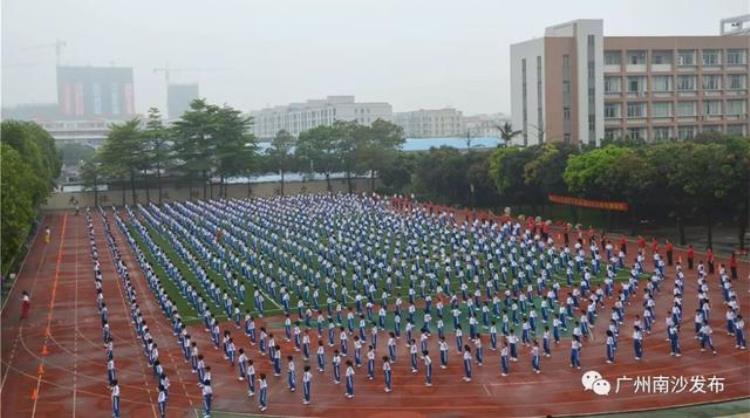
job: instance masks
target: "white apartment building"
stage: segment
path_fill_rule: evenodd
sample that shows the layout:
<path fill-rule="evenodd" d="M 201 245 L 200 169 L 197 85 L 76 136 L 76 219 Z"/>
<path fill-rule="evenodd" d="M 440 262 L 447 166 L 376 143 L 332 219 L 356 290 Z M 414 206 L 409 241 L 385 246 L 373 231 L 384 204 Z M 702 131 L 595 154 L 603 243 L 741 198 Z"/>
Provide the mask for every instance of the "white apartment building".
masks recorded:
<path fill-rule="evenodd" d="M 262 140 L 272 139 L 282 128 L 297 138 L 301 132 L 323 125 L 331 125 L 335 120 L 354 121 L 363 125 L 368 125 L 378 119 L 390 121 L 392 116 L 392 108 L 389 103 L 381 102 L 355 102 L 355 96 L 328 96 L 324 99 L 318 99 L 267 108 L 249 113 L 253 118 L 253 131 L 256 137 Z"/>
<path fill-rule="evenodd" d="M 415 138 L 461 137 L 466 134 L 463 123 L 463 119 L 462 112 L 452 108 L 445 108 L 443 109 L 422 109 L 414 111 L 402 112 L 394 113 L 393 122 L 403 128 L 406 137 Z"/>
<path fill-rule="evenodd" d="M 464 130 L 469 133 L 472 137 L 500 137 L 500 132 L 497 126 L 502 126 L 507 122 L 511 122 L 510 116 L 502 113 L 496 113 L 492 114 L 481 114 L 463 117 Z"/>
<path fill-rule="evenodd" d="M 750 47 L 750 36 L 735 24 L 732 33 L 720 36 L 603 36 L 603 20 L 578 20 L 547 28 L 545 37 L 511 45 L 511 87 L 512 125 L 523 132 L 515 141 L 523 145 L 532 145 L 548 141 L 598 144 L 605 137 L 627 137 L 653 140 L 673 138 L 688 139 L 702 132 L 714 131 L 745 136 L 750 132 L 748 113 L 748 51 Z"/>

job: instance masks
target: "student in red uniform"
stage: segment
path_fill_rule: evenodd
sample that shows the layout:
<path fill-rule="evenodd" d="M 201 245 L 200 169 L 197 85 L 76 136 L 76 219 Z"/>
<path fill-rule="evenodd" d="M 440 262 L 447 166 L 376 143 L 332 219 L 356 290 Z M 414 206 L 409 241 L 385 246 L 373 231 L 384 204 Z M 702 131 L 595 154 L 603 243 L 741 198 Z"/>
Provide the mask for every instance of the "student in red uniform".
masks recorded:
<path fill-rule="evenodd" d="M 711 247 L 709 247 L 706 254 L 708 266 L 709 274 L 713 274 L 714 273 L 715 265 L 715 258 Z"/>
<path fill-rule="evenodd" d="M 619 244 L 620 248 L 623 253 L 623 254 L 627 255 L 627 241 L 625 237 L 623 235 L 620 239 Z"/>
<path fill-rule="evenodd" d="M 646 246 L 646 242 L 644 238 L 641 236 L 639 236 L 638 239 L 638 246 L 639 250 L 644 250 Z"/>
<path fill-rule="evenodd" d="M 23 319 L 27 318 L 29 313 L 30 307 L 30 297 L 27 291 L 25 289 L 22 293 L 22 298 L 21 317 L 19 318 Z"/>
<path fill-rule="evenodd" d="M 659 252 L 659 244 L 656 238 L 654 238 L 656 237 L 652 238 L 652 253 L 655 254 Z"/>
<path fill-rule="evenodd" d="M 735 252 L 732 252 L 729 261 L 729 266 L 731 273 L 731 278 L 734 280 L 738 279 L 737 278 L 737 261 Z"/>
<path fill-rule="evenodd" d="M 692 244 L 691 244 L 689 245 L 688 246 L 687 255 L 688 265 L 688 269 L 691 270 L 693 269 L 695 253 Z"/>
<path fill-rule="evenodd" d="M 673 264 L 673 245 L 670 240 L 666 240 L 665 246 L 665 250 L 667 258 L 667 262 L 668 266 L 672 266 Z"/>

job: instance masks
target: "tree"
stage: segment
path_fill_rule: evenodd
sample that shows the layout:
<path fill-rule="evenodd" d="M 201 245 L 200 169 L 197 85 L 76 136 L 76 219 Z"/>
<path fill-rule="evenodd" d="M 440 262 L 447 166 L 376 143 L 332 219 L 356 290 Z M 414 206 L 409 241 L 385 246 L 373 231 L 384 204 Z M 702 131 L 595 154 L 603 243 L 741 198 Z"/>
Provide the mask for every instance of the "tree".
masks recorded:
<path fill-rule="evenodd" d="M 98 193 L 103 171 L 101 166 L 95 157 L 91 157 L 82 164 L 80 173 L 84 186 L 84 190 L 92 191 L 94 192 L 95 206 L 99 206 L 99 195 Z"/>
<path fill-rule="evenodd" d="M 517 130 L 513 130 L 512 125 L 508 122 L 506 122 L 502 125 L 496 125 L 495 127 L 499 130 L 501 138 L 504 140 L 504 146 L 510 146 L 513 138 L 523 132 Z M 524 146 L 528 146 L 526 139 L 524 139 Z"/>
<path fill-rule="evenodd" d="M 87 160 L 93 156 L 95 152 L 95 148 L 85 145 L 74 143 L 69 144 L 64 144 L 59 147 L 59 150 L 62 156 L 63 163 L 67 165 L 77 165 L 82 162 Z"/>
<path fill-rule="evenodd" d="M 523 168 L 523 178 L 524 184 L 528 186 L 532 192 L 529 196 L 530 203 L 537 203 L 541 204 L 543 213 L 550 193 L 563 194 L 567 192 L 567 188 L 563 179 L 563 175 L 569 156 L 576 153 L 577 149 L 569 144 L 561 143 L 548 143 L 532 147 L 532 159 L 525 164 Z"/>
<path fill-rule="evenodd" d="M 387 121 L 380 119 L 376 119 L 366 130 L 366 137 L 359 150 L 359 160 L 363 170 L 370 172 L 370 190 L 374 192 L 375 186 L 375 173 L 381 174 L 383 170 L 392 165 L 400 153 L 400 148 L 405 141 L 403 129 L 399 126 Z"/>
<path fill-rule="evenodd" d="M 158 202 L 162 203 L 163 193 L 162 176 L 166 167 L 171 160 L 172 156 L 169 138 L 169 130 L 164 127 L 159 109 L 153 107 L 148 109 L 148 116 L 146 122 L 146 127 L 143 133 L 146 143 L 146 152 L 148 156 L 148 168 L 155 171 L 158 194 Z"/>
<path fill-rule="evenodd" d="M 215 158 L 216 166 L 214 170 L 220 179 L 220 195 L 226 197 L 226 182 L 228 178 L 246 173 L 255 160 L 257 147 L 254 135 L 249 132 L 253 120 L 249 117 L 243 117 L 240 111 L 225 105 L 220 108 L 213 114 L 212 137 L 216 140 L 215 150 L 216 154 Z"/>
<path fill-rule="evenodd" d="M 536 152 L 536 148 L 530 147 L 523 148 L 517 147 L 505 147 L 494 150 L 490 158 L 489 169 L 490 176 L 500 197 L 504 205 L 509 205 L 531 203 L 526 199 L 532 192 L 531 188 L 524 180 L 524 168 L 534 157 Z M 532 204 L 538 204 L 537 200 L 532 200 Z"/>
<path fill-rule="evenodd" d="M 99 160 L 105 168 L 106 175 L 114 179 L 118 179 L 123 182 L 123 206 L 125 203 L 125 179 L 129 178 L 133 204 L 137 203 L 136 186 L 136 175 L 148 166 L 148 154 L 143 134 L 140 125 L 140 119 L 135 118 L 125 122 L 110 124 L 110 130 L 100 151 Z"/>
<path fill-rule="evenodd" d="M 333 127 L 322 125 L 303 132 L 299 136 L 295 152 L 295 156 L 300 164 L 304 164 L 304 171 L 311 173 L 317 172 L 324 174 L 327 184 L 327 191 L 332 191 L 330 179 L 330 174 L 340 167 L 338 158 L 337 137 L 337 132 Z"/>
<path fill-rule="evenodd" d="M 59 177 L 62 163 L 61 156 L 48 132 L 35 123 L 7 120 L 0 124 L 0 136 L 3 140 L 0 144 L 0 178 L 2 182 L 0 189 L 0 261 L 0 268 L 4 274 L 10 269 L 20 253 L 41 205 L 54 187 L 55 179 Z"/>
<path fill-rule="evenodd" d="M 691 204 L 699 211 L 703 217 L 707 228 L 707 247 L 713 247 L 713 226 L 718 212 L 723 208 L 727 208 L 728 202 L 731 192 L 739 187 L 747 187 L 747 182 L 740 186 L 739 182 L 744 177 L 736 171 L 739 167 L 734 161 L 735 157 L 727 152 L 726 147 L 720 144 L 711 143 L 707 144 L 692 144 L 684 154 L 682 163 L 674 174 L 676 182 L 682 186 L 682 190 L 690 199 Z"/>
<path fill-rule="evenodd" d="M 206 199 L 208 195 L 207 186 L 212 169 L 216 166 L 215 159 L 216 142 L 214 137 L 215 133 L 214 125 L 215 115 L 219 110 L 218 106 L 210 105 L 203 99 L 196 99 L 190 104 L 190 108 L 174 123 L 173 129 L 175 142 L 174 147 L 178 161 L 179 168 L 188 180 L 191 194 L 194 179 L 199 176 L 203 184 L 203 198 Z"/>
<path fill-rule="evenodd" d="M 0 237 L 2 244 L 1 252 L 3 272 L 9 267 L 11 262 L 19 252 L 27 235 L 34 216 L 33 192 L 26 181 L 34 177 L 31 167 L 23 159 L 20 153 L 12 147 L 3 143 L 0 147 L 0 158 L 2 162 L 0 169 L 2 176 L 2 188 L 0 188 L 0 208 L 2 212 L 0 219 L 1 228 Z"/>
<path fill-rule="evenodd" d="M 291 170 L 294 165 L 294 156 L 293 149 L 295 142 L 295 137 L 285 130 L 280 130 L 273 139 L 270 146 L 266 151 L 269 167 L 280 174 L 280 194 L 284 196 L 285 172 Z"/>

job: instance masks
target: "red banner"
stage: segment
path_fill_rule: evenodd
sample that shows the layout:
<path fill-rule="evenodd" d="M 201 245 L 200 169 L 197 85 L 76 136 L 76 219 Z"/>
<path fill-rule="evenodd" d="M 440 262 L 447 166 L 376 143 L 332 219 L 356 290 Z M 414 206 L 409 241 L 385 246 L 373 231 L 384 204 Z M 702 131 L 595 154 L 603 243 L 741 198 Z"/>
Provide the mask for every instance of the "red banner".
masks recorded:
<path fill-rule="evenodd" d="M 565 196 L 552 194 L 548 194 L 549 202 L 568 205 L 582 207 L 604 210 L 625 212 L 629 210 L 629 206 L 626 202 L 604 201 L 579 198 L 570 196 Z"/>

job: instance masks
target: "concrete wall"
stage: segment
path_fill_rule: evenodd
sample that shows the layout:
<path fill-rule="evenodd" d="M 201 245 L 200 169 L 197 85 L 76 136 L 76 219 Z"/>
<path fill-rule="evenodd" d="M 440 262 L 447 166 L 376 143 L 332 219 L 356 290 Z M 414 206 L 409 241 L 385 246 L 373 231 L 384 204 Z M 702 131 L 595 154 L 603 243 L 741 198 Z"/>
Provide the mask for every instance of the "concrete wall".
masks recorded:
<path fill-rule="evenodd" d="M 93 191 L 85 192 L 63 192 L 53 193 L 43 206 L 43 210 L 68 210 L 74 208 L 71 199 L 77 200 L 81 208 L 95 205 L 95 197 Z M 253 183 L 249 192 L 247 184 L 235 184 L 227 186 L 227 196 L 231 198 L 245 198 L 251 196 L 271 196 L 279 193 L 280 183 L 276 182 Z M 285 182 L 284 190 L 285 194 L 322 193 L 326 191 L 326 180 Z M 176 187 L 171 185 L 163 189 L 163 201 L 180 201 L 203 198 L 203 189 L 194 186 L 192 196 L 188 187 Z M 122 205 L 122 191 L 118 189 L 99 193 L 99 205 Z M 369 192 L 371 187 L 368 179 L 352 179 L 353 192 Z M 348 187 L 345 179 L 330 180 L 334 192 L 346 192 Z M 136 189 L 136 200 L 141 203 L 146 202 L 147 191 L 143 189 Z M 125 202 L 129 205 L 133 204 L 132 194 L 129 188 L 125 194 Z M 151 201 L 158 202 L 158 192 L 154 187 L 150 192 Z M 219 187 L 214 185 L 214 197 L 218 197 Z"/>

